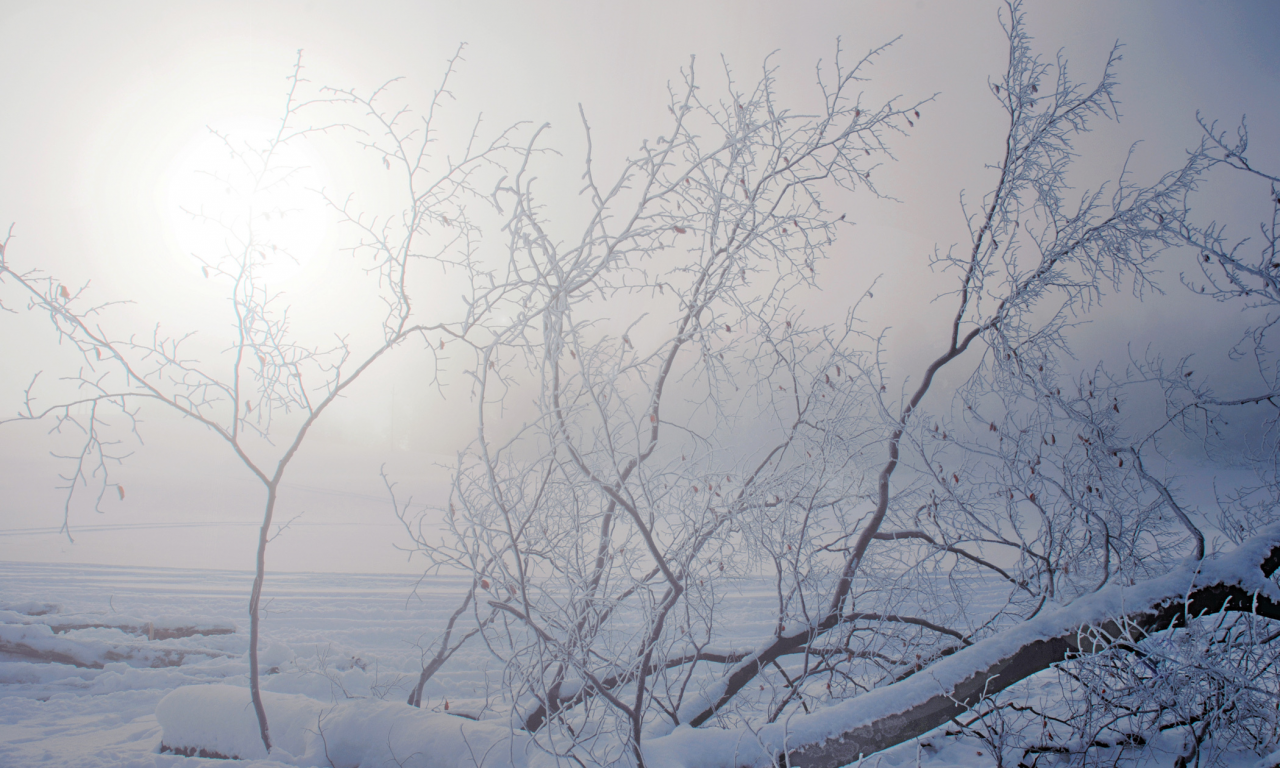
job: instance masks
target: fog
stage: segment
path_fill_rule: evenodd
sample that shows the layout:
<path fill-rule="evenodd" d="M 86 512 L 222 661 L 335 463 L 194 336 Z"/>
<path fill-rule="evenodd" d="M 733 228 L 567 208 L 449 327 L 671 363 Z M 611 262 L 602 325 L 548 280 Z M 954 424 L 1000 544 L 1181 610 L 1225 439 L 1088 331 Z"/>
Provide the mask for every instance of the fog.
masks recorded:
<path fill-rule="evenodd" d="M 551 124 L 543 142 L 561 154 L 542 158 L 539 175 L 555 237 L 572 239 L 586 209 L 577 194 L 586 146 L 579 107 L 590 123 L 598 173 L 616 173 L 627 155 L 663 131 L 668 86 L 695 55 L 700 82 L 718 89 L 730 75 L 742 86 L 756 81 L 766 57 L 798 110 L 818 98 L 813 67 L 841 50 L 849 61 L 894 40 L 869 71 L 868 98 L 928 99 L 914 133 L 893 139 L 894 162 L 874 170 L 881 200 L 861 193 L 839 201 L 854 224 L 819 268 L 822 290 L 805 299 L 810 321 L 835 321 L 876 280 L 862 318 L 869 329 L 887 328 L 890 372 L 902 381 L 944 342 L 935 327 L 950 278 L 927 271 L 929 255 L 967 239 L 960 193 L 973 205 L 992 181 L 1004 128 L 987 83 L 1003 71 L 1006 50 L 995 4 L 834 2 L 804 3 L 569 3 L 226 3 L 196 7 L 161 3 L 0 3 L 0 60 L 5 117 L 0 128 L 0 226 L 14 225 L 8 256 L 16 265 L 37 266 L 100 301 L 129 301 L 102 316 L 116 334 L 199 331 L 215 355 L 228 326 L 217 295 L 188 255 L 192 242 L 172 215 L 174 190 L 191 172 L 187 159 L 213 127 L 277 118 L 298 49 L 310 82 L 366 90 L 401 76 L 387 96 L 422 109 L 460 43 L 467 43 L 451 89 L 446 128 L 462 133 L 481 112 L 488 129 L 525 121 Z M 1029 25 L 1042 51 L 1062 50 L 1077 78 L 1097 77 L 1113 44 L 1122 42 L 1120 122 L 1102 124 L 1080 146 L 1079 190 L 1113 179 L 1136 141 L 1129 170 L 1139 182 L 1177 165 L 1200 137 L 1196 113 L 1231 128 L 1247 113 L 1255 162 L 1280 168 L 1280 8 L 1268 2 L 1040 2 L 1027 2 Z M 48 434 L 52 424 L 0 424 L 0 560 L 243 568 L 251 566 L 262 488 L 209 431 L 144 405 L 138 438 L 122 432 L 129 457 L 114 474 L 129 495 L 104 502 L 102 515 L 80 502 L 69 513 L 72 538 L 61 532 L 65 493 L 57 488 L 68 435 Z M 387 360 L 317 424 L 285 481 L 277 522 L 295 521 L 270 550 L 273 569 L 301 569 L 320 559 L 333 571 L 413 571 L 421 566 L 394 547 L 407 545 L 378 470 L 383 467 L 418 504 L 444 504 L 450 460 L 476 433 L 465 413 L 470 391 L 450 370 L 433 385 L 434 357 L 406 348 Z M 1191 261 L 1170 259 L 1168 297 L 1109 296 L 1074 348 L 1081 368 L 1157 348 L 1170 358 L 1191 354 L 1218 374 L 1223 395 L 1250 382 L 1248 364 L 1228 361 L 1224 339 L 1235 341 L 1247 317 L 1182 295 L 1175 273 Z M 382 307 L 344 289 L 361 276 L 342 251 L 344 234 L 330 222 L 311 225 L 301 266 L 278 278 L 299 329 L 350 325 L 354 334 L 376 332 Z M 19 313 L 0 316 L 0 414 L 15 414 L 36 371 L 49 403 L 77 362 L 41 318 L 0 288 L 0 300 Z M 390 192 L 342 132 L 311 139 L 316 183 L 340 196 L 355 192 L 363 209 L 377 214 Z M 1194 206 L 1241 236 L 1257 230 L 1259 197 L 1211 177 Z"/>

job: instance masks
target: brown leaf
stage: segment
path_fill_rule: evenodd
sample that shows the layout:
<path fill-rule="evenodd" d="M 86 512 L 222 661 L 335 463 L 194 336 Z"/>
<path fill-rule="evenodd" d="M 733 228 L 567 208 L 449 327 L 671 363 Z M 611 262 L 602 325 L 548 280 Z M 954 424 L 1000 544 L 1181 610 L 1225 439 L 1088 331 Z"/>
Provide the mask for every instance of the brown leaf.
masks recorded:
<path fill-rule="evenodd" d="M 70 298 L 69 291 L 65 285 L 60 285 L 60 294 L 61 298 L 65 300 Z"/>
<path fill-rule="evenodd" d="M 683 234 L 687 233 L 687 229 L 679 226 L 673 226 L 673 229 L 679 234 Z"/>
<path fill-rule="evenodd" d="M 126 495 L 125 491 L 122 485 L 117 485 L 118 496 L 120 500 L 124 500 Z"/>

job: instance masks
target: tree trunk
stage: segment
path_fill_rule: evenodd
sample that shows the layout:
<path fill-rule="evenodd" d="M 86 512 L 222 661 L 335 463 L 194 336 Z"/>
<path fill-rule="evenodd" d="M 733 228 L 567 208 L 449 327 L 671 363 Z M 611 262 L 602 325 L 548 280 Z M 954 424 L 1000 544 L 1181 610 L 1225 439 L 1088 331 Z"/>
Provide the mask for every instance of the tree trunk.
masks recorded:
<path fill-rule="evenodd" d="M 1097 652 L 1106 646 L 1096 640 L 1097 636 L 1119 637 L 1122 626 L 1141 636 L 1184 625 L 1188 617 L 1227 611 L 1246 611 L 1280 621 L 1280 589 L 1269 578 L 1280 566 L 1280 523 L 1273 524 L 1229 554 L 1208 561 L 1188 562 L 1166 576 L 1130 587 L 1113 586 L 1025 622 L 942 659 L 903 680 L 811 714 L 798 715 L 755 732 L 685 728 L 648 743 L 655 753 L 679 755 L 695 744 L 706 754 L 736 754 L 739 765 L 788 765 L 797 768 L 836 768 L 917 737 L 949 721 L 983 699 L 1074 655 Z"/>
<path fill-rule="evenodd" d="M 249 682 L 252 702 L 260 729 L 260 736 L 268 754 L 272 748 L 266 712 L 261 698 L 258 650 L 260 631 L 260 601 L 265 575 L 265 551 L 270 539 L 269 533 L 276 499 L 277 483 L 271 481 L 268 485 L 268 496 L 259 538 L 256 562 L 256 570 L 249 607 L 250 617 L 250 639 L 248 652 L 250 668 Z"/>
<path fill-rule="evenodd" d="M 960 652 L 908 679 L 956 680 L 956 676 L 941 674 L 940 666 L 973 672 L 948 685 L 932 685 L 937 693 L 924 699 L 915 698 L 908 707 L 843 731 L 836 737 L 789 751 L 788 764 L 797 768 L 837 767 L 926 733 L 967 710 L 981 700 L 1074 655 L 1091 653 L 1103 648 L 1094 640 L 1099 634 L 1114 638 L 1122 635 L 1122 623 L 1111 617 L 1122 615 L 1141 636 L 1184 625 L 1188 617 L 1230 610 L 1248 611 L 1280 621 L 1280 596 L 1274 584 L 1266 581 L 1280 564 L 1280 525 L 1275 525 L 1222 560 L 1201 564 L 1200 572 L 1191 564 L 1160 579 L 1123 590 L 1114 588 L 1080 599 L 1039 621 L 1033 620 Z M 1016 645 L 988 662 L 991 650 L 1007 647 L 1017 637 Z M 1242 578 L 1250 565 L 1256 578 Z M 1121 613 L 1108 610 L 1112 606 L 1128 608 Z M 892 691 L 907 680 L 882 690 Z M 1245 561 L 1250 552 L 1259 556 Z"/>

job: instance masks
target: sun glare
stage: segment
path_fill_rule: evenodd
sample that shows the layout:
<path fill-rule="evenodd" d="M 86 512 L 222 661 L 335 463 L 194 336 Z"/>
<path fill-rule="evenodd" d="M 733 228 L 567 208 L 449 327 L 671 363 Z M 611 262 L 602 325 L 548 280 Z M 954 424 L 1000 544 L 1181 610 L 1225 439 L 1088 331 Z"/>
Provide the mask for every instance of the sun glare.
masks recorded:
<path fill-rule="evenodd" d="M 322 187 L 323 163 L 315 149 L 301 136 L 271 148 L 279 125 L 267 119 L 243 117 L 216 122 L 193 136 L 171 162 L 165 201 L 167 218 L 180 247 L 183 260 L 193 270 L 207 277 L 236 272 L 247 257 L 255 272 L 269 288 L 296 277 L 321 248 L 329 221 L 325 205 L 317 191 Z"/>

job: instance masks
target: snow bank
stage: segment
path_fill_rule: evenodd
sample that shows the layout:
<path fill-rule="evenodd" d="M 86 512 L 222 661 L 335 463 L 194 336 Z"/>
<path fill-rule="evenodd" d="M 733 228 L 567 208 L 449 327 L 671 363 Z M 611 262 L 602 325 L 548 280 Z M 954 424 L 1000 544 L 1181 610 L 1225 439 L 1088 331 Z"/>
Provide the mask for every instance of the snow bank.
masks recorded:
<path fill-rule="evenodd" d="M 61 606 L 55 603 L 48 603 L 33 601 L 24 601 L 22 602 L 12 603 L 8 602 L 0 603 L 0 611 L 11 612 L 25 616 L 43 616 L 60 612 Z"/>
<path fill-rule="evenodd" d="M 102 669 L 111 662 L 123 662 L 133 667 L 167 667 L 180 665 L 191 657 L 215 658 L 228 656 L 227 652 L 206 648 L 148 642 L 130 642 L 130 636 L 114 628 L 102 628 L 59 635 L 52 626 L 42 623 L 20 624 L 0 623 L 0 652 L 24 658 L 91 669 Z"/>
<path fill-rule="evenodd" d="M 6 624 L 0 624 L 0 651 L 18 656 L 80 667 L 103 668 L 106 650 L 104 643 L 85 644 L 57 636 L 49 626 L 42 624 Z"/>
<path fill-rule="evenodd" d="M 114 629 L 130 635 L 142 636 L 155 640 L 234 634 L 238 628 L 233 622 L 202 615 L 164 614 L 148 619 L 133 615 L 114 613 L 107 617 L 100 614 L 62 614 L 56 605 L 33 602 L 0 607 L 0 621 L 6 624 L 47 625 L 57 634 L 90 629 Z"/>
<path fill-rule="evenodd" d="M 263 692 L 273 746 L 269 758 L 288 765 L 345 768 L 399 764 L 435 767 L 483 765 L 487 768 L 524 768 L 538 765 L 541 754 L 525 735 L 513 735 L 505 721 L 475 721 L 450 715 L 427 712 L 404 704 L 364 699 L 329 704 L 306 696 Z M 156 717 L 162 729 L 162 745 L 171 750 L 203 750 L 249 760 L 268 757 L 260 738 L 256 717 L 246 688 L 227 685 L 184 686 L 168 694 L 157 704 Z"/>

